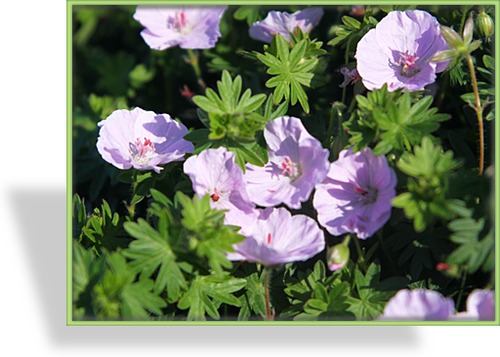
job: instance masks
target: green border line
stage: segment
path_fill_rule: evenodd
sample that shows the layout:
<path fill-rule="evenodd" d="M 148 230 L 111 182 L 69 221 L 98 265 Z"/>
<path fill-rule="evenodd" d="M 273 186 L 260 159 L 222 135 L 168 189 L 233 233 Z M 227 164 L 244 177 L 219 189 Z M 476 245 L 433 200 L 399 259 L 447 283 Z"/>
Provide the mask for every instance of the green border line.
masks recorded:
<path fill-rule="evenodd" d="M 187 0 L 183 1 L 175 0 L 67 0 L 66 7 L 66 24 L 67 66 L 66 70 L 67 104 L 67 112 L 66 133 L 67 137 L 66 158 L 67 169 L 66 174 L 66 217 L 67 221 L 66 228 L 66 270 L 67 274 L 66 279 L 66 322 L 67 326 L 500 326 L 500 295 L 498 291 L 500 284 L 500 233 L 497 227 L 497 220 L 499 216 L 500 198 L 497 194 L 500 190 L 500 181 L 497 173 L 500 166 L 500 147 L 494 139 L 495 167 L 494 187 L 495 207 L 494 219 L 495 225 L 495 321 L 379 321 L 375 320 L 341 321 L 330 320 L 326 321 L 208 321 L 136 321 L 132 320 L 122 321 L 73 321 L 72 316 L 72 235 L 73 155 L 72 149 L 73 109 L 72 91 L 73 79 L 73 43 L 72 38 L 73 6 L 84 5 L 96 6 L 107 5 L 157 5 L 161 4 L 170 5 L 259 5 L 304 5 L 305 1 L 289 0 L 274 0 L 270 1 L 260 0 Z M 415 0 L 402 0 L 398 1 L 384 0 L 346 1 L 332 0 L 314 1 L 307 1 L 307 5 L 358 5 L 362 3 L 366 5 L 415 5 Z M 484 0 L 479 4 L 495 6 L 495 69 L 494 76 L 498 78 L 500 51 L 499 45 L 500 25 L 500 5 L 498 0 Z M 479 5 L 477 1 L 465 0 L 452 1 L 448 0 L 420 0 L 417 5 L 444 5 L 448 6 L 463 5 Z M 500 128 L 497 124 L 500 116 L 495 107 L 495 139 L 500 138 Z M 495 80 L 495 97 L 500 98 L 499 80 Z"/>

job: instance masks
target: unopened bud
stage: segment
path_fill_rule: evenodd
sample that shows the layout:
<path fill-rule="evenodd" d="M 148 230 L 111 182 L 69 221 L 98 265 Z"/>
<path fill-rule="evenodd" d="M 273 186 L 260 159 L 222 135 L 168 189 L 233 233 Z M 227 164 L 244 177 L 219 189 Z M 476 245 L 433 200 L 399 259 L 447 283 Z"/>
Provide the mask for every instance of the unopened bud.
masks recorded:
<path fill-rule="evenodd" d="M 492 19 L 486 12 L 482 11 L 477 17 L 477 27 L 480 34 L 487 39 L 488 39 L 493 35 L 494 31 L 494 23 Z"/>
<path fill-rule="evenodd" d="M 465 49 L 464 42 L 463 40 L 458 33 L 451 28 L 446 26 L 440 26 L 441 32 L 441 33 L 448 44 L 452 49 L 463 50 Z"/>
<path fill-rule="evenodd" d="M 473 13 L 471 13 L 465 24 L 463 32 L 463 41 L 467 46 L 472 40 L 474 26 L 473 17 Z"/>
<path fill-rule="evenodd" d="M 328 249 L 327 254 L 327 261 L 328 267 L 331 271 L 335 271 L 340 269 L 344 267 L 349 260 L 350 252 L 349 248 L 346 244 L 342 243 L 334 246 Z"/>

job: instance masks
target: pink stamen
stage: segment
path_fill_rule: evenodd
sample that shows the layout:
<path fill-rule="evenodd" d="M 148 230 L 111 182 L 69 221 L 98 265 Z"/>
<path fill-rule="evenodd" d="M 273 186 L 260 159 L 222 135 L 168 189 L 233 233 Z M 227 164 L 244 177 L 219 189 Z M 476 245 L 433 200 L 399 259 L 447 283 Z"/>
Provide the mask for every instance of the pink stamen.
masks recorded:
<path fill-rule="evenodd" d="M 210 196 L 213 202 L 217 202 L 219 200 L 220 196 L 216 193 L 215 193 Z"/>
<path fill-rule="evenodd" d="M 271 233 L 268 233 L 267 238 L 267 244 L 271 244 Z"/>

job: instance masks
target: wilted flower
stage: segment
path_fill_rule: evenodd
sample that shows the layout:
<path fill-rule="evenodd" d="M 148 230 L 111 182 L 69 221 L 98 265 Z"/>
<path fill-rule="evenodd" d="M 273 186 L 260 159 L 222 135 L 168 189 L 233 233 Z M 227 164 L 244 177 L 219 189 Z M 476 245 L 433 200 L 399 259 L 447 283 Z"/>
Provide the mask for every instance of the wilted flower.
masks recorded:
<path fill-rule="evenodd" d="M 399 11 L 392 11 L 384 18 L 359 41 L 355 57 L 357 61 L 357 68 L 365 87 L 370 90 L 381 88 L 384 84 L 388 83 L 388 90 L 392 91 L 401 88 L 411 91 L 423 90 L 425 86 L 434 82 L 437 73 L 444 71 L 448 64 L 448 60 L 440 62 L 429 62 L 430 58 L 440 51 L 448 50 L 448 46 L 440 31 L 440 26 L 437 20 L 427 12 L 418 10 L 408 10 L 403 12 Z"/>
<path fill-rule="evenodd" d="M 200 7 L 190 6 L 170 7 L 138 6 L 134 15 L 134 19 L 141 23 L 145 28 L 141 33 L 141 35 L 145 41 L 152 49 L 163 50 L 178 45 L 182 48 L 187 49 L 204 49 L 214 47 L 218 39 L 221 35 L 219 29 L 219 22 L 227 6 L 212 6 Z"/>
<path fill-rule="evenodd" d="M 270 11 L 264 20 L 255 22 L 250 28 L 249 33 L 251 38 L 269 43 L 272 41 L 274 35 L 279 34 L 289 41 L 291 40 L 289 32 L 293 33 L 297 27 L 300 28 L 303 33 L 309 33 L 319 22 L 323 14 L 323 9 L 320 7 L 311 7 L 291 14 L 284 12 Z"/>
<path fill-rule="evenodd" d="M 395 196 L 396 176 L 384 156 L 375 156 L 369 147 L 356 153 L 352 153 L 352 149 L 340 151 L 338 160 L 332 163 L 326 178 L 321 184 L 317 185 L 313 201 L 313 205 L 317 211 L 319 223 L 334 235 L 341 235 L 347 233 L 355 233 L 359 239 L 365 239 L 371 236 L 384 225 L 391 215 L 391 201 Z"/>
<path fill-rule="evenodd" d="M 252 224 L 255 206 L 251 202 L 246 191 L 242 170 L 235 162 L 235 154 L 226 150 L 227 149 L 221 147 L 217 149 L 209 149 L 202 151 L 199 155 L 194 155 L 187 159 L 184 165 L 184 171 L 190 178 L 193 184 L 193 189 L 196 194 L 201 197 L 207 194 L 211 197 L 211 207 L 220 210 L 228 210 L 225 215 L 226 216 L 225 223 L 239 226 L 244 228 Z"/>
<path fill-rule="evenodd" d="M 456 314 L 453 318 L 455 320 L 480 320 L 490 321 L 495 320 L 495 299 L 494 292 L 490 290 L 484 290 L 476 289 L 470 293 L 467 299 L 466 305 L 467 311 Z"/>
<path fill-rule="evenodd" d="M 450 318 L 454 312 L 454 303 L 452 299 L 446 298 L 438 292 L 424 289 L 409 290 L 405 289 L 397 292 L 395 296 L 390 299 L 386 305 L 383 314 L 378 318 L 381 320 L 417 320 L 415 321 L 428 320 L 432 321 L 441 320 L 446 320 Z"/>
<path fill-rule="evenodd" d="M 266 207 L 284 203 L 291 208 L 300 209 L 301 203 L 308 199 L 316 184 L 322 182 L 328 171 L 329 164 L 328 159 L 328 150 L 323 148 L 320 142 L 308 133 L 298 118 L 283 116 L 275 119 L 267 123 L 264 130 L 264 136 L 266 140 L 269 154 L 269 162 L 262 167 L 251 164 L 247 164 L 244 177 L 247 183 L 248 192 L 253 202 Z"/>
<path fill-rule="evenodd" d="M 346 67 L 341 67 L 340 72 L 344 77 L 344 81 L 338 86 L 342 88 L 347 86 L 348 85 L 354 84 L 358 82 L 361 78 L 356 68 L 350 70 Z"/>
<path fill-rule="evenodd" d="M 234 246 L 235 252 L 227 254 L 230 260 L 243 260 L 251 262 L 256 262 L 268 266 L 272 266 L 299 261 L 304 261 L 312 257 L 323 250 L 325 246 L 324 234 L 313 219 L 304 215 L 297 215 L 293 216 L 284 208 L 267 208 L 263 210 L 260 210 L 260 214 L 250 233 L 246 234 L 246 239 L 242 242 Z"/>
<path fill-rule="evenodd" d="M 185 154 L 193 152 L 194 148 L 191 143 L 182 138 L 189 132 L 185 126 L 175 121 L 167 114 L 157 114 L 151 111 L 146 111 L 140 108 L 132 110 L 116 110 L 104 120 L 97 123 L 100 128 L 97 143 L 97 149 L 105 161 L 120 169 L 129 169 L 133 167 L 138 170 L 153 170 L 158 173 L 163 169 L 159 165 L 182 160 Z"/>

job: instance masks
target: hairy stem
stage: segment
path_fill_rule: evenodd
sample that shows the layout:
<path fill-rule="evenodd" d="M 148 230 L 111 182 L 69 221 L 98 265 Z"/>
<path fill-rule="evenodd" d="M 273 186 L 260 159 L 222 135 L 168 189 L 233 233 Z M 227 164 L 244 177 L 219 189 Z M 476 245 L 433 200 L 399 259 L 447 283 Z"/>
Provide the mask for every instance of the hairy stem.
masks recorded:
<path fill-rule="evenodd" d="M 191 65 L 192 66 L 196 76 L 197 77 L 199 86 L 203 89 L 206 89 L 206 85 L 202 77 L 201 69 L 199 65 L 199 57 L 197 53 L 196 53 L 191 49 L 187 49 L 187 52 L 189 57 L 189 61 L 188 61 Z"/>
<path fill-rule="evenodd" d="M 467 51 L 465 55 L 470 71 L 472 84 L 475 97 L 475 106 L 472 106 L 476 113 L 478 123 L 479 135 L 479 174 L 482 175 L 484 168 L 484 140 L 483 117 L 483 109 L 484 109 L 481 105 L 479 94 L 478 85 L 474 68 L 474 64 L 470 55 Z"/>
<path fill-rule="evenodd" d="M 360 263 L 365 273 L 366 273 L 367 269 L 366 262 L 359 242 L 359 238 L 356 237 L 354 240 L 356 248 L 358 255 L 358 260 Z"/>
<path fill-rule="evenodd" d="M 267 313 L 266 319 L 269 321 L 273 320 L 273 315 L 271 311 L 270 299 L 270 295 L 269 288 L 270 282 L 271 268 L 265 266 L 264 271 L 264 289 L 266 304 L 266 315 Z"/>

